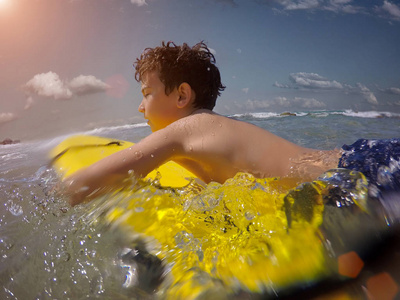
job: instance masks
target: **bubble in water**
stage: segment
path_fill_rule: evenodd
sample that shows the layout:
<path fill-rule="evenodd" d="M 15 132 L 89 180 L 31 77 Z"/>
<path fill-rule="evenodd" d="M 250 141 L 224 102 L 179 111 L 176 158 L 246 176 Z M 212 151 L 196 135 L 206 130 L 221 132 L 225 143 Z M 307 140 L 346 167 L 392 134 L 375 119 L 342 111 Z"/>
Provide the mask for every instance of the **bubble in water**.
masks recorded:
<path fill-rule="evenodd" d="M 352 171 L 347 169 L 333 169 L 328 171 L 321 175 L 318 179 L 326 184 L 330 187 L 329 193 L 326 197 L 336 201 L 337 206 L 350 206 L 355 203 L 368 212 L 368 210 L 366 202 L 368 197 L 368 181 L 362 173 L 356 171 Z"/>
<path fill-rule="evenodd" d="M 17 204 L 15 204 L 12 200 L 8 200 L 6 204 L 7 207 L 9 212 L 15 216 L 19 216 L 23 214 L 23 210 L 21 206 Z"/>
<path fill-rule="evenodd" d="M 389 167 L 385 166 L 380 166 L 377 173 L 377 183 L 380 185 L 386 185 L 390 184 L 393 179 L 392 173 Z"/>
<path fill-rule="evenodd" d="M 178 247 L 182 249 L 190 245 L 193 239 L 193 235 L 185 231 L 181 231 L 176 234 L 174 238 L 177 246 Z"/>
<path fill-rule="evenodd" d="M 222 193 L 218 195 L 212 190 L 207 191 L 209 192 L 205 192 L 200 194 L 189 200 L 185 202 L 184 209 L 186 210 L 190 208 L 191 210 L 199 212 L 203 212 L 210 211 L 216 208 L 219 204 L 219 203 L 223 196 L 223 193 Z"/>

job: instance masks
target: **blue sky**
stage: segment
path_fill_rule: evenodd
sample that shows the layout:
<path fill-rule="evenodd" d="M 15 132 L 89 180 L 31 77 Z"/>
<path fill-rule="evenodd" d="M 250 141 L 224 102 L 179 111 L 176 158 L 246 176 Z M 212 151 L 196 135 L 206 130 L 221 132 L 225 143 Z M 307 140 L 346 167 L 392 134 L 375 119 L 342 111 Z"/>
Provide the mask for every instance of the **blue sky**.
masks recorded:
<path fill-rule="evenodd" d="M 349 109 L 400 112 L 400 1 L 389 0 L 144 0 L 0 0 L 0 140 L 6 137 L 24 138 L 34 135 L 34 128 L 41 128 L 41 132 L 50 134 L 111 124 L 143 121 L 136 109 L 141 99 L 139 84 L 134 81 L 132 64 L 144 48 L 158 46 L 163 40 L 192 45 L 203 39 L 214 52 L 226 89 L 218 101 L 216 111 L 223 114 L 251 112 Z"/>

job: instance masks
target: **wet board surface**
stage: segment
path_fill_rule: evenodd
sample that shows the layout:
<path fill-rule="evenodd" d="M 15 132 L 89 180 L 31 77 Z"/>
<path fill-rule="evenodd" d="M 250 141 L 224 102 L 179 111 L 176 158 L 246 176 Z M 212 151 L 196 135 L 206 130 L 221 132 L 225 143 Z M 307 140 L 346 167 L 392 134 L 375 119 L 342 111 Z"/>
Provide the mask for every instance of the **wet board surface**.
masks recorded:
<path fill-rule="evenodd" d="M 135 143 L 120 140 L 96 136 L 84 135 L 75 135 L 68 138 L 51 150 L 50 155 L 53 167 L 63 179 L 71 175 L 75 172 L 92 164 L 114 153 L 130 147 Z M 189 184 L 191 179 L 196 178 L 195 175 L 179 165 L 171 161 L 169 161 L 147 175 L 146 178 L 154 179 L 160 174 L 160 182 L 161 186 L 166 187 L 180 188 Z"/>

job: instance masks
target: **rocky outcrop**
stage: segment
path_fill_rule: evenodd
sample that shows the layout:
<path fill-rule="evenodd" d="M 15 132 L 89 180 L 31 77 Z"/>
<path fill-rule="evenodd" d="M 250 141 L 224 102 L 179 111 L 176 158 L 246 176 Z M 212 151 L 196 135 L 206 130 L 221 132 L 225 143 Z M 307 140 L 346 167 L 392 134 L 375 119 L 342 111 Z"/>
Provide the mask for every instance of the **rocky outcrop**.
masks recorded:
<path fill-rule="evenodd" d="M 0 145 L 3 145 L 16 144 L 21 142 L 18 140 L 12 140 L 9 138 L 4 139 L 1 143 L 0 141 Z"/>

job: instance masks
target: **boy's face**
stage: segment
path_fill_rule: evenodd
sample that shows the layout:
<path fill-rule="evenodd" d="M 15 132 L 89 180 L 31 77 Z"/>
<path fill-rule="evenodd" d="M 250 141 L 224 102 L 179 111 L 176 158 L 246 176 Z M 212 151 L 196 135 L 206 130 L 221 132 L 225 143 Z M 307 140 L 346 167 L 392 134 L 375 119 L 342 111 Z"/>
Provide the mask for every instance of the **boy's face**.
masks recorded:
<path fill-rule="evenodd" d="M 143 99 L 138 109 L 140 112 L 144 114 L 144 118 L 147 119 L 152 131 L 154 132 L 165 127 L 178 119 L 178 108 L 176 104 L 179 98 L 179 94 L 176 88 L 168 95 L 165 94 L 165 85 L 161 82 L 157 71 L 152 71 L 144 74 L 142 81 L 142 89 Z"/>

